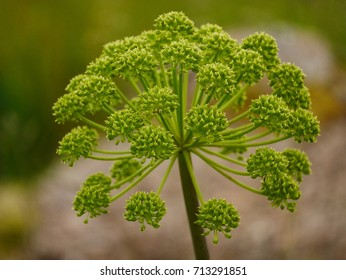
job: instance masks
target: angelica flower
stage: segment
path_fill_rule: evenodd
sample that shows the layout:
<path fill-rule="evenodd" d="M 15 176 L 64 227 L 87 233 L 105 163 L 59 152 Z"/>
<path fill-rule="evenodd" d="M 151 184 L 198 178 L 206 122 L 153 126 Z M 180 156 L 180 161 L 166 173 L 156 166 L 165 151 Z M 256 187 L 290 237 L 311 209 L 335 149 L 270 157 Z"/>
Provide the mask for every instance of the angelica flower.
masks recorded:
<path fill-rule="evenodd" d="M 80 158 L 81 156 L 86 157 L 90 155 L 92 149 L 97 145 L 98 135 L 97 131 L 95 129 L 91 129 L 85 126 L 81 127 L 79 126 L 74 128 L 67 134 L 63 138 L 59 143 L 59 147 L 56 152 L 61 156 L 62 161 L 69 164 L 69 166 L 73 166 L 74 162 Z"/>
<path fill-rule="evenodd" d="M 108 140 L 112 140 L 116 138 L 116 137 L 120 137 L 120 141 L 125 142 L 126 139 L 131 139 L 134 132 L 144 125 L 143 119 L 141 115 L 136 113 L 131 109 L 125 109 L 116 111 L 109 116 L 105 122 L 107 126 L 107 130 L 106 131 Z"/>
<path fill-rule="evenodd" d="M 281 153 L 288 159 L 288 165 L 286 168 L 286 172 L 290 175 L 296 178 L 297 181 L 300 182 L 302 181 L 302 174 L 307 175 L 311 173 L 311 163 L 309 160 L 307 154 L 297 149 L 294 149 L 290 148 L 285 150 Z"/>
<path fill-rule="evenodd" d="M 168 114 L 174 111 L 179 105 L 177 95 L 174 94 L 171 88 L 167 87 L 161 88 L 156 86 L 138 95 L 140 96 L 138 101 L 140 109 L 146 114 L 150 116 L 157 114 Z"/>
<path fill-rule="evenodd" d="M 144 231 L 146 227 L 145 222 L 155 228 L 161 227 L 159 223 L 166 212 L 165 202 L 155 193 L 153 192 L 146 193 L 148 192 L 139 191 L 133 195 L 126 201 L 125 212 L 124 216 L 126 220 L 134 222 L 137 221 L 141 224 L 141 231 Z"/>
<path fill-rule="evenodd" d="M 109 194 L 109 188 L 111 183 L 111 179 L 105 175 L 101 173 L 96 173 L 96 174 L 89 176 L 87 180 L 83 184 L 81 190 L 77 192 L 76 196 L 73 203 L 73 209 L 78 212 L 77 215 L 81 216 L 87 213 L 87 217 L 84 221 L 84 223 L 88 223 L 88 218 L 93 218 L 102 214 L 108 213 L 107 209 L 110 203 L 111 198 Z"/>
<path fill-rule="evenodd" d="M 213 243 L 216 244 L 218 243 L 218 232 L 223 233 L 226 238 L 232 238 L 230 233 L 232 229 L 237 228 L 239 224 L 240 218 L 239 214 L 236 208 L 230 203 L 223 199 L 216 199 L 214 198 L 209 200 L 203 204 L 199 207 L 199 211 L 197 215 L 197 222 L 195 223 L 208 230 L 203 234 L 207 235 L 211 232 L 215 233 L 214 234 Z"/>
<path fill-rule="evenodd" d="M 152 125 L 147 125 L 149 126 L 144 126 L 138 130 L 130 141 L 131 147 L 130 149 L 132 154 L 138 158 L 159 159 L 166 159 L 170 158 L 173 154 L 175 150 L 175 146 L 172 134 L 160 127 Z"/>
<path fill-rule="evenodd" d="M 197 106 L 192 108 L 187 114 L 185 120 L 188 132 L 190 131 L 196 140 L 205 140 L 210 143 L 218 140 L 222 139 L 221 132 L 226 129 L 228 125 L 226 114 L 214 106 L 203 105 L 205 106 Z"/>
<path fill-rule="evenodd" d="M 290 212 L 294 212 L 296 207 L 296 203 L 294 201 L 300 198 L 301 192 L 298 185 L 295 180 L 291 177 L 285 174 L 275 175 L 266 176 L 263 180 L 261 189 L 263 193 L 267 196 L 271 203 L 274 207 L 278 207 L 282 209 L 287 208 Z"/>
<path fill-rule="evenodd" d="M 109 205 L 134 189 L 161 164 L 167 161 L 167 167 L 156 190 L 147 192 L 137 191 L 126 201 L 124 218 L 129 221 L 139 221 L 142 232 L 148 224 L 157 229 L 167 210 L 161 195 L 173 167 L 178 162 L 183 193 L 197 259 L 206 259 L 208 255 L 203 236 L 213 232 L 213 243 L 218 243 L 219 233 L 230 239 L 232 230 L 238 227 L 240 216 L 235 206 L 223 199 L 204 199 L 203 185 L 194 169 L 195 155 L 212 169 L 229 180 L 231 184 L 267 198 L 273 206 L 293 212 L 301 195 L 300 186 L 303 176 L 311 173 L 311 164 L 306 154 L 296 149 L 273 150 L 270 145 L 292 138 L 298 142 L 315 142 L 320 133 L 319 121 L 311 111 L 311 97 L 305 84 L 303 71 L 293 64 L 281 62 L 278 56 L 278 45 L 272 36 L 263 32 L 250 35 L 239 42 L 217 24 L 205 24 L 199 27 L 182 12 L 168 12 L 158 17 L 154 22 L 152 30 L 147 30 L 137 35 L 114 41 L 104 45 L 100 56 L 88 65 L 85 72 L 72 79 L 66 89 L 66 93 L 53 104 L 53 114 L 58 124 L 73 121 L 79 124 L 59 142 L 57 152 L 63 161 L 71 166 L 81 157 L 111 162 L 110 176 L 98 173 L 89 177 L 76 195 L 73 206 L 79 216 L 86 215 L 85 223 L 91 218 L 107 213 Z M 271 89 L 248 102 L 244 102 L 249 98 L 248 89 L 267 77 Z M 116 143 L 103 150 L 97 147 L 99 136 Z M 261 182 L 261 188 L 253 187 L 244 180 L 246 176 Z"/>
<path fill-rule="evenodd" d="M 250 155 L 247 160 L 247 164 L 246 169 L 250 174 L 252 178 L 263 177 L 270 175 L 275 175 L 285 173 L 289 164 L 289 160 L 282 153 L 278 152 L 271 148 L 265 147 L 257 149 L 255 153 Z"/>
<path fill-rule="evenodd" d="M 217 63 L 212 63 L 201 66 L 198 73 L 196 78 L 198 83 L 200 84 L 201 88 L 206 94 L 214 96 L 218 99 L 222 97 L 223 95 L 227 94 L 231 95 L 231 94 L 235 89 L 235 81 L 236 83 L 234 71 L 228 66 L 222 63 L 216 62 Z"/>
<path fill-rule="evenodd" d="M 278 56 L 278 46 L 275 39 L 270 35 L 266 33 L 262 32 L 260 33 L 255 33 L 243 39 L 241 46 L 244 49 L 249 49 L 257 52 L 261 55 L 266 66 L 267 70 L 269 70 L 280 63 L 280 60 Z"/>
<path fill-rule="evenodd" d="M 269 72 L 268 77 L 270 81 L 269 84 L 274 90 L 274 94 L 282 98 L 286 103 L 290 107 L 294 109 L 302 108 L 303 109 L 310 109 L 311 104 L 310 97 L 308 90 L 304 84 L 304 78 L 305 76 L 301 69 L 295 65 L 290 63 L 283 63 L 275 67 Z"/>
<path fill-rule="evenodd" d="M 250 111 L 251 113 L 249 117 L 252 122 L 256 125 L 266 127 L 278 133 L 286 132 L 288 123 L 295 118 L 291 117 L 292 113 L 285 102 L 281 98 L 274 95 L 262 95 L 257 99 L 252 100 L 250 107 Z M 293 124 L 290 128 L 294 129 Z"/>

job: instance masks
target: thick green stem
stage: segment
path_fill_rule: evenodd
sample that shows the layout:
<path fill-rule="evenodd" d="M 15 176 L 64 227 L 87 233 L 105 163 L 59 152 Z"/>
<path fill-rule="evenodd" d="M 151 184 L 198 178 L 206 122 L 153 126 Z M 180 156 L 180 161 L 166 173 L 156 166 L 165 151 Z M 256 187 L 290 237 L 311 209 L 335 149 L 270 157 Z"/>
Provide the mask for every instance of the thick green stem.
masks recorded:
<path fill-rule="evenodd" d="M 179 152 L 178 158 L 180 175 L 183 192 L 185 204 L 186 209 L 194 248 L 195 254 L 196 259 L 201 259 L 209 260 L 209 254 L 206 241 L 205 236 L 203 236 L 203 229 L 195 223 L 196 221 L 196 215 L 198 210 L 199 204 L 196 191 L 195 190 L 190 172 L 188 170 L 188 165 L 186 159 L 183 152 Z"/>

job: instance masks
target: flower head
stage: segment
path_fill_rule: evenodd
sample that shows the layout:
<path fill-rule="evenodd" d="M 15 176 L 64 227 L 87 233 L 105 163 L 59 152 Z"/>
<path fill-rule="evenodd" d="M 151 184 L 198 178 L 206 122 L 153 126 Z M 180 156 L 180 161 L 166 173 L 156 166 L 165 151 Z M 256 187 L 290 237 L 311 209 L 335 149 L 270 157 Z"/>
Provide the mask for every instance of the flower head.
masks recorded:
<path fill-rule="evenodd" d="M 292 114 L 291 111 L 286 104 L 281 98 L 274 95 L 261 95 L 260 97 L 252 101 L 250 108 L 251 113 L 249 117 L 252 122 L 256 125 L 266 127 L 271 130 L 278 133 L 285 133 L 287 130 L 288 123 Z"/>
<path fill-rule="evenodd" d="M 153 54 L 149 49 L 143 48 L 136 48 L 128 50 L 120 55 L 114 64 L 115 69 L 119 75 L 126 78 L 135 77 L 141 77 L 151 73 L 151 72 L 156 70 L 158 64 Z"/>
<path fill-rule="evenodd" d="M 234 57 L 233 62 L 233 66 L 235 70 L 238 75 L 237 80 L 241 80 L 250 85 L 252 85 L 256 83 L 263 78 L 266 68 L 262 56 L 257 52 L 250 49 L 239 49 L 239 50 Z"/>
<path fill-rule="evenodd" d="M 230 94 L 234 91 L 235 87 L 235 81 L 236 83 L 234 71 L 228 66 L 222 63 L 216 62 L 217 63 L 212 63 L 201 66 L 197 75 L 196 79 L 200 86 L 202 91 L 209 95 L 214 95 L 217 99 L 221 98 L 225 94 Z"/>
<path fill-rule="evenodd" d="M 109 116 L 105 122 L 107 126 L 107 130 L 106 131 L 108 139 L 112 140 L 116 138 L 116 137 L 120 137 L 120 141 L 125 142 L 126 138 L 128 140 L 132 138 L 134 132 L 144 125 L 143 119 L 141 115 L 131 109 L 126 108 L 124 109 L 116 111 Z"/>
<path fill-rule="evenodd" d="M 119 98 L 117 94 L 117 89 L 114 83 L 110 78 L 106 77 L 93 75 L 82 74 L 78 75 L 71 80 L 66 89 L 69 93 L 73 93 L 80 97 L 84 97 L 87 101 L 88 111 L 94 113 L 102 108 L 102 104 L 106 103 L 106 104 L 114 106 L 118 103 Z"/>
<path fill-rule="evenodd" d="M 159 159 L 168 159 L 174 154 L 176 147 L 174 143 L 173 136 L 170 132 L 166 130 L 159 126 L 147 125 L 139 129 L 131 140 L 130 142 L 131 146 L 130 149 L 132 154 L 138 158 Z"/>
<path fill-rule="evenodd" d="M 220 110 L 215 106 L 203 105 L 205 106 L 200 106 L 192 107 L 187 114 L 185 119 L 187 131 L 191 132 L 196 140 L 204 140 L 210 143 L 222 139 L 221 132 L 228 127 L 228 121 L 226 116 L 224 112 Z"/>
<path fill-rule="evenodd" d="M 280 62 L 278 55 L 278 46 L 275 39 L 267 33 L 262 32 L 260 33 L 255 33 L 243 39 L 241 46 L 244 49 L 249 49 L 258 52 L 262 57 L 267 70 L 269 70 Z"/>
<path fill-rule="evenodd" d="M 176 37 L 180 36 L 185 37 L 190 35 L 194 33 L 195 29 L 193 21 L 188 18 L 183 12 L 177 12 L 173 11 L 161 15 L 155 20 L 154 25 L 155 29 L 159 31 L 169 32 L 173 38 Z"/>
<path fill-rule="evenodd" d="M 227 63 L 231 63 L 235 54 L 239 48 L 238 42 L 234 39 L 226 32 L 219 26 L 214 24 L 205 24 L 199 28 L 194 36 L 195 40 L 203 52 L 203 61 L 206 63 L 216 62 L 217 61 Z"/>
<path fill-rule="evenodd" d="M 59 147 L 56 152 L 61 156 L 63 162 L 67 163 L 71 166 L 73 166 L 74 162 L 78 160 L 81 156 L 86 157 L 90 155 L 92 148 L 97 145 L 98 135 L 96 131 L 85 126 L 81 127 L 79 126 L 74 128 L 67 134 L 63 138 L 59 143 Z"/>
<path fill-rule="evenodd" d="M 286 157 L 288 161 L 288 165 L 286 169 L 286 172 L 290 175 L 296 178 L 298 182 L 302 182 L 302 174 L 307 175 L 311 173 L 311 163 L 309 160 L 307 154 L 297 149 L 294 149 L 290 148 L 283 151 L 282 154 Z"/>
<path fill-rule="evenodd" d="M 230 233 L 232 229 L 237 228 L 239 224 L 240 218 L 239 214 L 236 208 L 230 203 L 223 199 L 217 199 L 213 198 L 204 203 L 200 206 L 198 211 L 196 224 L 208 230 L 203 234 L 207 235 L 211 232 L 213 232 L 214 236 L 213 240 L 214 244 L 218 244 L 218 232 L 223 233 L 226 238 L 232 238 Z"/>
<path fill-rule="evenodd" d="M 192 70 L 197 71 L 200 62 L 202 57 L 201 51 L 198 46 L 194 43 L 185 39 L 181 39 L 164 46 L 163 47 L 160 53 L 163 61 L 166 64 L 171 64 L 175 66 L 179 64 L 183 64 L 185 70 Z"/>
<path fill-rule="evenodd" d="M 114 83 L 110 78 L 101 76 L 82 74 L 72 79 L 66 89 L 68 93 L 59 98 L 53 107 L 53 114 L 58 123 L 64 123 L 67 121 L 76 121 L 81 119 L 81 117 L 88 113 L 92 114 L 100 110 L 104 104 L 114 106 L 118 104 L 119 100 L 116 87 Z"/>
<path fill-rule="evenodd" d="M 247 161 L 246 169 L 250 173 L 252 178 L 263 177 L 270 175 L 275 175 L 285 173 L 287 169 L 289 162 L 287 158 L 282 153 L 278 152 L 271 148 L 266 147 L 262 148 L 258 148 L 255 153 L 250 155 Z"/>
<path fill-rule="evenodd" d="M 301 195 L 301 192 L 298 185 L 293 178 L 285 174 L 275 175 L 266 176 L 264 180 L 263 178 L 261 190 L 267 197 L 271 202 L 273 207 L 279 207 L 282 209 L 287 208 L 290 212 L 294 212 L 296 207 L 296 203 L 292 202 L 299 199 Z"/>
<path fill-rule="evenodd" d="M 161 227 L 159 223 L 166 212 L 165 202 L 154 192 L 147 192 L 139 191 L 133 195 L 126 201 L 125 212 L 124 216 L 127 221 L 131 221 L 133 222 L 138 221 L 141 225 L 141 231 L 144 231 L 146 227 L 145 222 L 155 228 Z"/>
<path fill-rule="evenodd" d="M 299 143 L 305 141 L 311 143 L 316 142 L 317 138 L 320 134 L 320 126 L 319 122 L 317 118 L 311 111 L 304 109 L 299 108 L 292 113 L 288 122 L 287 132 L 294 136 L 294 139 Z"/>
<path fill-rule="evenodd" d="M 96 174 L 89 176 L 87 180 L 83 184 L 81 190 L 77 192 L 76 196 L 73 203 L 73 209 L 78 212 L 77 215 L 80 216 L 85 215 L 83 214 L 88 213 L 87 217 L 84 221 L 84 223 L 88 223 L 88 217 L 93 218 L 102 214 L 108 213 L 107 207 L 109 206 L 110 202 L 109 188 L 111 183 L 111 179 L 105 175 L 101 173 L 96 173 Z"/>
<path fill-rule="evenodd" d="M 139 104 L 140 108 L 146 115 L 151 116 L 158 114 L 168 114 L 172 112 L 179 106 L 178 99 L 177 95 L 173 93 L 173 89 L 166 87 L 163 88 L 156 86 L 144 92 L 139 95 Z"/>
<path fill-rule="evenodd" d="M 274 94 L 282 98 L 290 108 L 295 109 L 301 108 L 304 109 L 310 109 L 311 104 L 310 95 L 307 88 L 304 85 L 304 75 L 301 69 L 295 65 L 290 63 L 284 63 L 275 67 L 269 72 L 268 77 L 270 81 L 269 84 L 274 90 Z"/>

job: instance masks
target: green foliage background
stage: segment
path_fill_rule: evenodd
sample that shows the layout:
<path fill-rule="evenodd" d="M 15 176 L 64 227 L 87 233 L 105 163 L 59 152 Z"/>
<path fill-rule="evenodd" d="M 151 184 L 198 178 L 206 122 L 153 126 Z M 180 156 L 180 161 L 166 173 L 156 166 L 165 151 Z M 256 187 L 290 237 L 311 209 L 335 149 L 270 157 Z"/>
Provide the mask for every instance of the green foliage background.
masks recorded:
<path fill-rule="evenodd" d="M 51 111 L 52 104 L 64 93 L 64 89 L 71 77 L 83 72 L 87 64 L 100 54 L 103 44 L 126 36 L 135 35 L 145 29 L 151 28 L 153 21 L 159 14 L 172 10 L 182 10 L 198 25 L 208 22 L 215 23 L 227 28 L 242 26 L 256 26 L 260 29 L 265 26 L 283 22 L 304 27 L 320 33 L 332 43 L 333 51 L 342 64 L 345 65 L 346 55 L 344 48 L 346 44 L 346 22 L 345 18 L 346 0 L 280 0 L 276 1 L 210 0 L 139 1 L 133 0 L 86 0 L 82 1 L 72 0 L 63 0 L 57 1 L 45 0 L 2 0 L 0 11 L 0 32 L 1 36 L 0 51 L 0 181 L 11 179 L 28 179 L 35 175 L 54 158 L 58 140 L 69 128 L 54 124 Z"/>

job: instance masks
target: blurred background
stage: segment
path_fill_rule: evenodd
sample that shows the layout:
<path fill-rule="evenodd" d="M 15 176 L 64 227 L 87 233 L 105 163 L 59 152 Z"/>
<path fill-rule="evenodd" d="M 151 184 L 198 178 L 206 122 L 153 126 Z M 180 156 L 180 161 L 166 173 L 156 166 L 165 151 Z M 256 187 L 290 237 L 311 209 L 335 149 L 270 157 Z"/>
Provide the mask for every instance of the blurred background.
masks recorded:
<path fill-rule="evenodd" d="M 346 0 L 279 0 L 275 1 L 211 0 L 138 1 L 132 0 L 62 0 L 58 1 L 44 0 L 2 0 L 0 4 L 0 130 L 0 259 L 156 259 L 188 259 L 193 257 L 179 186 L 175 185 L 176 170 L 166 189 L 167 202 L 170 214 L 159 230 L 141 233 L 136 226 L 122 220 L 122 205 L 115 205 L 110 214 L 84 225 L 70 209 L 74 194 L 90 171 L 108 169 L 106 165 L 80 161 L 73 170 L 63 166 L 55 154 L 58 141 L 71 127 L 54 124 L 51 107 L 64 90 L 70 79 L 85 70 L 86 65 L 100 55 L 104 43 L 127 36 L 136 35 L 146 29 L 151 29 L 154 20 L 159 14 L 173 10 L 183 11 L 198 26 L 207 22 L 219 24 L 239 40 L 255 31 L 265 31 L 277 38 L 282 60 L 297 63 L 307 75 L 307 84 L 311 90 L 314 111 L 321 121 L 322 134 L 317 144 L 302 146 L 313 162 L 313 174 L 303 182 L 303 197 L 299 204 L 299 211 L 292 215 L 269 207 L 267 201 L 236 191 L 231 195 L 242 216 L 242 225 L 234 234 L 232 240 L 222 240 L 220 247 L 210 245 L 212 258 L 270 259 L 346 259 L 346 222 L 344 217 L 346 212 L 346 181 L 343 173 L 346 168 L 346 129 L 345 125 L 346 83 Z M 201 181 L 212 184 L 227 184 L 215 174 Z M 196 167 L 204 174 L 202 164 L 196 162 Z M 151 184 L 156 180 L 155 175 L 146 183 Z"/>

